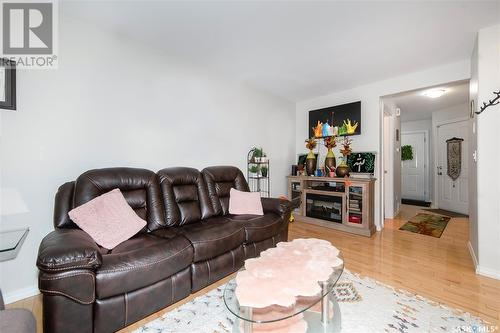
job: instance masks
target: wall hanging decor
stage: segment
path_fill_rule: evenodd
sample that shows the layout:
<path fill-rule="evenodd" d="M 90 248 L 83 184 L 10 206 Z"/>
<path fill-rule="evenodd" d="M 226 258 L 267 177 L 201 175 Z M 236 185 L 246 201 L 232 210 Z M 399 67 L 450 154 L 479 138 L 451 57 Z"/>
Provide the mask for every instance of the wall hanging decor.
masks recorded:
<path fill-rule="evenodd" d="M 375 156 L 376 156 L 374 152 L 354 152 L 349 155 L 347 161 L 347 165 L 349 166 L 351 173 L 373 175 L 375 167 Z"/>
<path fill-rule="evenodd" d="M 480 110 L 476 112 L 476 114 L 480 114 L 488 107 L 496 105 L 500 103 L 500 90 L 492 93 L 497 96 L 496 97 L 492 99 L 491 99 L 487 102 L 489 103 L 483 102 L 483 104 L 480 108 Z"/>
<path fill-rule="evenodd" d="M 10 110 L 16 110 L 16 69 L 15 62 L 9 60 L 4 58 L 0 58 L 0 108 Z"/>
<path fill-rule="evenodd" d="M 446 140 L 447 146 L 447 174 L 454 182 L 460 176 L 461 170 L 461 145 L 464 140 L 465 139 L 454 137 L 453 138 Z"/>
<path fill-rule="evenodd" d="M 402 161 L 413 160 L 413 150 L 411 145 L 403 145 L 401 148 L 401 159 Z"/>
<path fill-rule="evenodd" d="M 340 105 L 309 111 L 309 137 L 322 138 L 334 135 L 344 136 L 349 135 L 357 135 L 361 134 L 361 101 Z"/>

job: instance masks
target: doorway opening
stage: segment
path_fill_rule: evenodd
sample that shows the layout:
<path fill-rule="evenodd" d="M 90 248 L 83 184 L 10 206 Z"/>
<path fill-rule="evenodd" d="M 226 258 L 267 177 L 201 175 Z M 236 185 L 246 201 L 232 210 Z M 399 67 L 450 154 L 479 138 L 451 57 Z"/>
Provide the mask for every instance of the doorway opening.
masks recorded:
<path fill-rule="evenodd" d="M 468 184 L 469 132 L 469 80 L 445 84 L 435 87 L 429 87 L 382 97 L 381 101 L 384 110 L 383 129 L 384 197 L 384 218 L 393 218 L 399 214 L 401 207 L 408 205 L 428 207 L 438 213 L 454 213 L 464 216 L 468 214 L 469 201 Z"/>

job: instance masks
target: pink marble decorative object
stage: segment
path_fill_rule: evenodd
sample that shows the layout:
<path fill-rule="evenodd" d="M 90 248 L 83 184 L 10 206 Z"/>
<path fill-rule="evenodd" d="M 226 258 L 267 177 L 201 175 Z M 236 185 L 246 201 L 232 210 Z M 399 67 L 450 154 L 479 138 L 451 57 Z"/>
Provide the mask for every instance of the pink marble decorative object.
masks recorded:
<path fill-rule="evenodd" d="M 290 242 L 284 242 L 278 243 L 276 248 L 271 248 L 261 253 L 259 258 L 245 260 L 245 270 L 238 273 L 236 279 L 237 286 L 235 292 L 239 302 L 240 306 L 247 306 L 255 308 L 262 308 L 272 305 L 278 305 L 288 307 L 294 305 L 298 296 L 316 296 L 322 291 L 318 281 L 326 281 L 332 273 L 334 268 L 342 264 L 342 260 L 338 258 L 339 250 L 328 241 L 310 238 L 311 239 L 296 239 Z"/>

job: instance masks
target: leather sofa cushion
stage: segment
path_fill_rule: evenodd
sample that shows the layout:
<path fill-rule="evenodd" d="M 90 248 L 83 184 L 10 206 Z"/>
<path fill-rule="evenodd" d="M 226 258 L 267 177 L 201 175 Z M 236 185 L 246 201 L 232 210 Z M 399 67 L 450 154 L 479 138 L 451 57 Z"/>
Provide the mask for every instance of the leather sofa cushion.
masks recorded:
<path fill-rule="evenodd" d="M 89 170 L 78 177 L 74 186 L 74 197 L 73 207 L 77 207 L 105 193 L 117 188 L 120 189 L 127 202 L 140 218 L 146 220 L 148 230 L 155 230 L 165 226 L 164 211 L 161 198 L 159 182 L 156 174 L 150 170 L 134 168 L 106 168 L 102 169 Z"/>
<path fill-rule="evenodd" d="M 272 237 L 280 233 L 280 231 L 285 227 L 282 219 L 279 215 L 272 213 L 266 213 L 262 216 L 254 215 L 229 215 L 228 217 L 231 223 L 243 226 L 245 231 L 245 245 L 254 242 L 259 242 Z"/>
<path fill-rule="evenodd" d="M 194 250 L 194 262 L 197 262 L 213 258 L 236 248 L 244 243 L 245 233 L 243 226 L 244 225 L 233 223 L 224 218 L 212 218 L 204 221 L 179 227 L 168 228 L 174 230 L 189 240 Z M 161 237 L 161 232 L 157 230 L 154 234 Z"/>
<path fill-rule="evenodd" d="M 103 299 L 112 296 L 129 292 L 155 283 L 177 273 L 190 265 L 193 260 L 193 249 L 190 242 L 182 236 L 166 239 L 147 234 L 141 234 L 119 245 L 110 253 L 103 256 L 103 263 L 96 273 L 96 294 L 98 299 Z"/>
<path fill-rule="evenodd" d="M 248 192 L 249 188 L 242 172 L 238 168 L 231 166 L 215 166 L 211 167 L 208 167 L 202 170 L 203 175 L 207 185 L 208 193 L 216 214 L 228 215 L 229 211 L 229 203 L 230 189 L 234 188 L 240 191 Z"/>
<path fill-rule="evenodd" d="M 205 182 L 202 175 L 197 169 L 184 167 L 177 167 L 173 168 L 168 168 L 158 171 L 158 175 L 165 209 L 166 225 L 171 226 L 177 226 L 197 222 L 215 215 L 214 209 L 210 200 Z"/>

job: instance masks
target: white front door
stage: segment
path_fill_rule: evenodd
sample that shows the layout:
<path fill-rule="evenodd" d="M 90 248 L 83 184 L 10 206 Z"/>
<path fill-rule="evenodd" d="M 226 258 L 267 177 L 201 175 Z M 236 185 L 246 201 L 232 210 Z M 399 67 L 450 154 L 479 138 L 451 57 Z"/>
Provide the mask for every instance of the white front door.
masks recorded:
<path fill-rule="evenodd" d="M 427 151 L 426 132 L 403 132 L 401 135 L 401 147 L 408 145 L 412 147 L 413 158 L 410 160 L 402 161 L 401 175 L 402 179 L 402 198 L 425 201 L 428 189 L 426 188 L 427 180 L 426 171 L 428 167 L 427 164 Z"/>
<path fill-rule="evenodd" d="M 438 126 L 437 131 L 437 170 L 438 208 L 451 211 L 468 214 L 468 163 L 467 159 L 469 155 L 468 148 L 469 139 L 468 136 L 468 123 L 465 119 L 464 121 L 455 122 Z M 447 145 L 446 140 L 450 139 L 455 137 L 463 139 L 461 147 L 461 172 L 459 178 L 454 181 L 447 175 Z"/>

